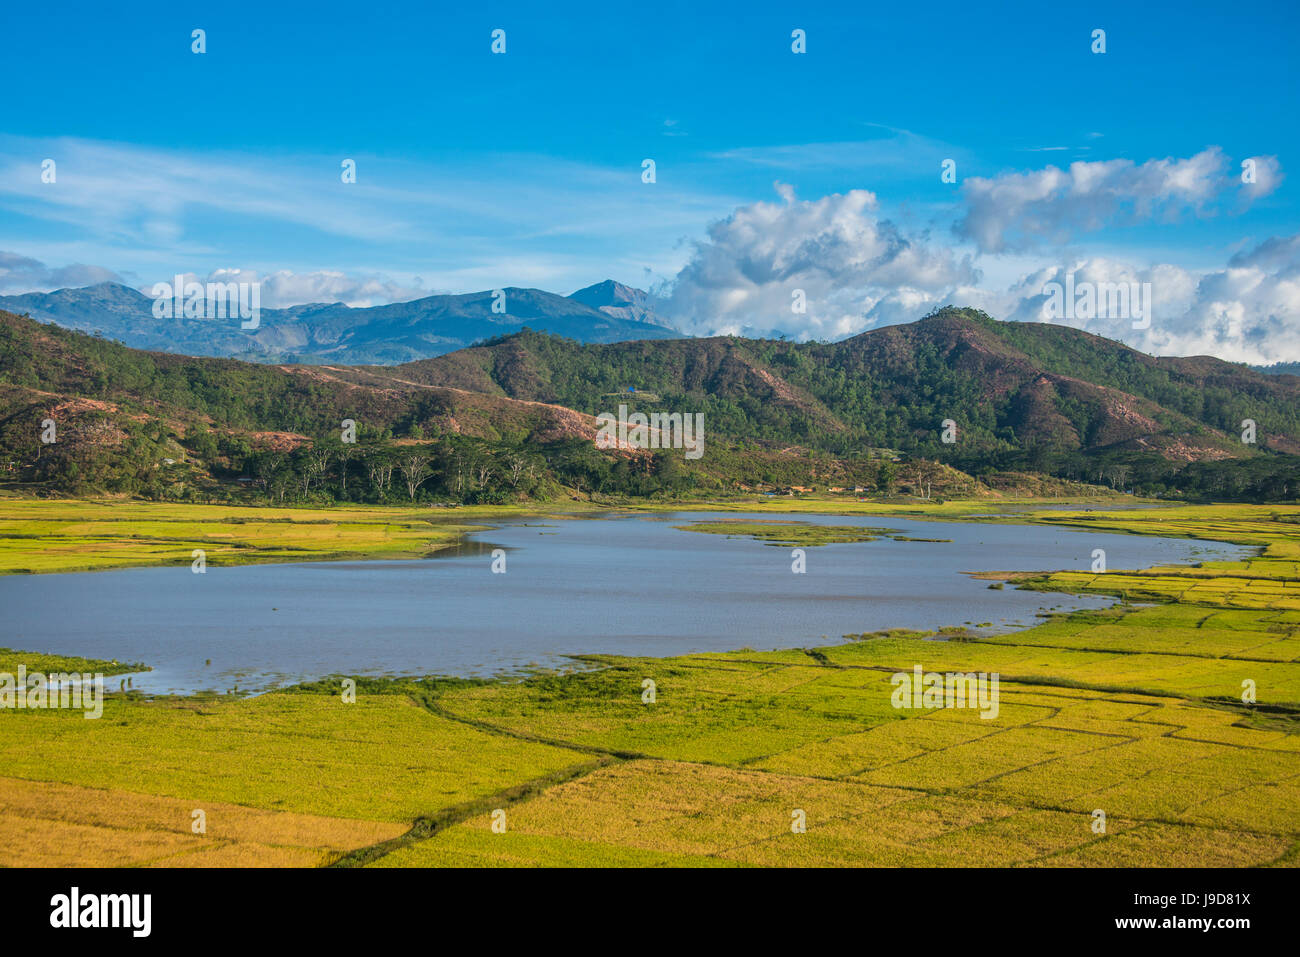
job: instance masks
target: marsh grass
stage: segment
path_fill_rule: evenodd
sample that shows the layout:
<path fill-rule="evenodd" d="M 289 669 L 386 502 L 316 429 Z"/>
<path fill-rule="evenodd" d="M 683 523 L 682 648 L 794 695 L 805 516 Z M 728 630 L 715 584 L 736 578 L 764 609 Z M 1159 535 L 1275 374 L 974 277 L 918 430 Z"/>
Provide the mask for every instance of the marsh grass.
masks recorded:
<path fill-rule="evenodd" d="M 936 866 L 1296 866 L 1300 858 L 1300 539 L 1289 507 L 1199 506 L 1114 512 L 1034 513 L 1012 519 L 1100 530 L 1236 541 L 1258 547 L 1257 558 L 1180 568 L 1031 576 L 1033 589 L 1129 595 L 1129 604 L 1049 616 L 1037 627 L 1008 635 L 888 630 L 825 648 L 697 654 L 665 659 L 585 655 L 573 674 L 537 673 L 494 681 L 441 678 L 357 679 L 357 704 L 342 704 L 340 677 L 252 698 L 142 700 L 113 695 L 100 722 L 57 712 L 0 713 L 0 758 L 15 784 L 0 783 L 0 825 L 11 848 L 32 848 L 26 862 L 59 860 L 57 846 L 71 847 L 66 863 L 331 863 L 415 866 L 931 865 Z M 1001 677 L 999 715 L 985 720 L 976 710 L 893 708 L 891 675 L 919 665 L 929 672 L 998 672 Z M 258 813 L 229 844 L 190 854 L 179 845 L 169 800 L 178 808 L 210 802 Z M 942 504 L 926 514 L 985 522 L 988 503 Z M 94 821 L 89 791 L 112 794 L 113 817 Z M 807 811 L 807 833 L 790 833 L 791 809 Z M 43 802 L 39 788 L 68 787 L 67 800 Z M 507 809 L 506 833 L 490 830 L 490 811 Z M 1090 830 L 1096 808 L 1107 811 L 1107 833 Z M 645 677 L 658 686 L 655 704 L 641 700 Z M 1246 679 L 1257 687 L 1257 705 L 1240 700 Z"/>
<path fill-rule="evenodd" d="M 743 521 L 724 520 L 711 522 L 699 522 L 674 527 L 683 530 L 734 537 L 745 537 L 761 541 L 774 546 L 790 547 L 794 546 L 811 547 L 832 544 L 874 541 L 891 533 L 893 529 L 852 526 L 818 525 L 807 523 L 783 521 Z"/>

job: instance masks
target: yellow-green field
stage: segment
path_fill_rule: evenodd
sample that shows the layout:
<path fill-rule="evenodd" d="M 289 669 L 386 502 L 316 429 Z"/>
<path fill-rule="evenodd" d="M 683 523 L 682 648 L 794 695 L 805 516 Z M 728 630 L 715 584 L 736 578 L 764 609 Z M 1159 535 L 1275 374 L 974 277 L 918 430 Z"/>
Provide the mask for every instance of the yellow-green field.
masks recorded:
<path fill-rule="evenodd" d="M 537 514 L 536 510 L 521 506 L 470 506 L 451 508 L 344 506 L 330 508 L 213 506 L 104 499 L 39 500 L 0 495 L 0 574 L 73 572 L 125 567 L 190 564 L 194 549 L 203 549 L 208 564 L 223 565 L 319 560 L 394 559 L 418 558 L 458 543 L 467 532 L 483 529 L 491 518 Z M 900 504 L 861 502 L 848 498 L 758 498 L 712 503 L 622 504 L 623 510 L 722 511 L 901 515 L 954 519 L 1015 507 L 1015 503 L 959 502 Z M 572 500 L 546 512 L 555 515 L 590 512 L 598 506 Z"/>
<path fill-rule="evenodd" d="M 84 571 L 123 567 L 191 564 L 193 549 L 204 550 L 206 563 L 219 565 L 328 560 L 417 558 L 457 543 L 466 532 L 482 529 L 475 518 L 523 513 L 521 507 L 468 507 L 445 509 L 348 506 L 328 509 L 237 507 L 101 500 L 43 500 L 0 498 L 0 574 Z"/>
<path fill-rule="evenodd" d="M 1257 545 L 1260 557 L 1193 568 L 1036 576 L 1029 587 L 1112 593 L 1136 604 L 1060 617 L 1020 633 L 973 640 L 884 633 L 821 649 L 693 655 L 670 659 L 592 658 L 590 670 L 511 681 L 361 680 L 352 704 L 332 681 L 248 699 L 164 699 L 111 695 L 99 721 L 71 711 L 0 711 L 0 830 L 15 864 L 488 866 L 999 865 L 1050 866 L 1297 865 L 1300 851 L 1300 507 L 1199 506 L 1098 512 L 1025 512 L 1000 520 L 1039 521 L 1138 534 L 1188 535 Z M 975 708 L 895 709 L 891 676 L 920 665 L 928 672 L 996 672 L 1001 676 L 998 714 L 987 720 Z M 48 523 L 97 545 L 150 519 L 147 508 L 111 530 L 95 522 L 92 503 L 21 503 L 0 501 L 0 534 Z M 406 527 L 384 509 L 306 513 L 367 527 L 366 542 L 379 540 L 372 526 Z M 223 531 L 238 510 L 168 507 L 171 521 Z M 962 521 L 990 512 L 988 503 L 948 503 L 910 511 Z M 0 539 L 9 571 L 45 546 Z M 899 515 L 903 508 L 822 502 L 817 510 Z M 252 509 L 263 522 L 252 538 L 275 548 L 275 513 Z M 0 673 L 40 659 L 21 652 L 0 652 Z M 642 701 L 645 678 L 655 681 L 654 703 Z M 206 832 L 191 828 L 195 810 L 204 811 Z M 765 505 L 770 511 L 793 511 L 788 500 Z M 313 528 L 292 514 L 294 535 Z"/>

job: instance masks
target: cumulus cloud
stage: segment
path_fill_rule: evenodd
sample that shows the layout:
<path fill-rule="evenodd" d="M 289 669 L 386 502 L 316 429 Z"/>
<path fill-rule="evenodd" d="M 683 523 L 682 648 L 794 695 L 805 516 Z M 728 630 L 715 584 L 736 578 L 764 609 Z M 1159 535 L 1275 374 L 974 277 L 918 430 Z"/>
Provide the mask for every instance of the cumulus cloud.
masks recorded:
<path fill-rule="evenodd" d="M 1205 354 L 1254 363 L 1300 360 L 1300 234 L 1275 236 L 1241 249 L 1219 267 L 1194 270 L 1172 263 L 1127 263 L 1120 258 L 1042 253 L 1041 244 L 1124 222 L 1224 210 L 1271 194 L 1283 180 L 1277 157 L 1255 156 L 1252 182 L 1216 147 L 1184 159 L 1084 162 L 966 181 L 953 230 L 970 242 L 944 242 L 926 232 L 905 228 L 883 214 L 876 194 L 863 188 L 802 200 L 791 186 L 776 182 L 777 199 L 737 205 L 685 250 L 685 263 L 672 279 L 654 289 L 658 314 L 688 334 L 789 335 L 797 339 L 838 339 L 881 325 L 913 321 L 941 303 L 976 306 L 1003 320 L 1047 320 L 1048 284 L 1150 286 L 1150 325 L 1102 310 L 1052 318 L 1159 355 Z M 302 272 L 217 269 L 205 276 L 186 276 L 204 282 L 259 281 L 265 308 L 340 301 L 357 307 L 409 300 L 433 294 L 420 278 L 328 270 Z M 113 270 L 78 263 L 56 268 L 16 253 L 0 253 L 0 293 L 85 285 L 120 278 Z M 545 288 L 572 288 L 591 280 L 560 282 L 556 262 L 527 262 L 507 257 L 431 277 L 437 285 L 479 289 L 500 286 L 502 274 Z M 150 280 L 173 280 L 150 269 Z M 559 234 L 547 231 L 533 238 L 550 240 Z M 794 310 L 798 291 L 806 308 Z"/>
<path fill-rule="evenodd" d="M 1119 340 L 1148 353 L 1159 355 L 1208 355 L 1227 360 L 1259 364 L 1300 360 L 1300 235 L 1269 239 L 1233 257 L 1221 268 L 1197 273 L 1169 263 L 1142 268 L 1108 258 L 1091 258 L 1032 271 L 1005 291 L 964 290 L 953 301 L 978 306 L 1000 318 L 1024 321 L 1051 321 Z M 1131 290 L 1150 290 L 1150 322 L 1135 317 L 1132 310 L 1116 315 L 1105 309 L 1064 318 L 1050 307 L 1049 283 L 1065 285 L 1068 277 L 1071 287 L 1081 291 L 1086 283 L 1094 291 L 1124 283 Z"/>
<path fill-rule="evenodd" d="M 1300 234 L 1288 237 L 1271 237 L 1252 249 L 1236 253 L 1229 261 L 1229 267 L 1250 268 L 1255 267 L 1274 271 L 1285 270 L 1289 266 L 1294 276 L 1295 263 L 1300 262 Z"/>
<path fill-rule="evenodd" d="M 834 338 L 851 334 L 879 322 L 897 321 L 933 300 L 940 291 L 978 278 L 967 256 L 959 259 L 951 250 L 932 248 L 924 236 L 909 236 L 879 214 L 877 197 L 867 190 L 854 190 L 813 200 L 798 200 L 792 187 L 776 183 L 781 202 L 758 202 L 737 208 L 731 215 L 709 227 L 706 240 L 695 244 L 690 260 L 669 285 L 656 291 L 663 299 L 656 308 L 684 331 L 700 334 L 767 334 L 776 329 L 792 330 L 801 338 Z M 806 300 L 806 311 L 798 314 L 793 309 L 797 289 Z"/>
<path fill-rule="evenodd" d="M 1257 259 L 1205 274 L 1199 280 L 1194 297 L 1186 311 L 1161 323 L 1159 313 L 1148 342 L 1148 350 L 1164 354 L 1207 354 L 1230 360 L 1257 363 L 1300 360 L 1300 239 L 1298 235 L 1261 252 Z M 1287 249 L 1289 257 L 1277 257 L 1281 249 Z"/>
<path fill-rule="evenodd" d="M 987 286 L 968 256 L 930 242 L 927 236 L 909 236 L 880 214 L 876 196 L 865 189 L 800 201 L 789 186 L 776 184 L 781 201 L 746 204 L 712 226 L 674 281 L 658 290 L 660 313 L 690 334 L 790 335 L 796 338 L 839 338 L 882 325 L 912 321 L 939 304 L 970 305 L 1006 320 L 1064 323 L 1160 355 L 1211 355 L 1232 361 L 1263 363 L 1300 360 L 1300 235 L 1269 238 L 1235 254 L 1220 268 L 1196 271 L 1171 263 L 1139 265 L 1108 257 L 1076 257 L 1034 266 L 1007 285 Z M 1225 166 L 1216 150 L 1188 160 L 1152 164 L 1075 164 L 1072 174 L 1050 169 L 1024 176 L 1042 196 L 1060 188 L 1056 177 L 1069 176 L 1081 195 L 1095 195 L 1126 181 L 1144 199 L 1128 208 L 1150 214 L 1166 196 L 1193 205 L 1233 186 L 1210 185 L 1207 170 Z M 1051 284 L 1067 285 L 1077 290 L 1090 288 L 1100 296 L 1121 285 L 1139 296 L 1123 311 L 1101 308 L 1060 315 L 1049 310 Z M 806 295 L 806 313 L 792 311 L 792 295 L 799 288 Z"/>
<path fill-rule="evenodd" d="M 1065 171 L 1052 165 L 1040 170 L 1008 173 L 993 178 L 971 177 L 962 184 L 966 213 L 953 227 L 959 237 L 973 242 L 982 253 L 1032 248 L 1043 243 L 1064 243 L 1080 232 L 1095 231 L 1111 225 L 1159 218 L 1171 220 L 1188 213 L 1201 215 L 1213 209 L 1218 200 L 1240 186 L 1240 199 L 1247 204 L 1273 191 L 1280 182 L 1280 167 L 1275 157 L 1256 157 L 1255 183 L 1249 186 L 1230 173 L 1228 159 L 1218 147 L 1210 147 L 1186 159 L 1152 159 L 1140 164 L 1124 159 L 1072 163 Z"/>
<path fill-rule="evenodd" d="M 1259 156 L 1248 158 L 1242 162 L 1241 187 L 1241 199 L 1240 206 L 1243 208 L 1256 200 L 1272 194 L 1280 185 L 1284 178 L 1279 160 L 1276 156 Z"/>
<path fill-rule="evenodd" d="M 12 252 L 0 251 L 0 293 L 13 294 L 37 291 L 42 292 L 61 288 L 82 287 L 108 281 L 123 282 L 123 278 L 113 271 L 102 267 L 77 263 L 56 267 L 51 267 L 35 259 Z"/>
<path fill-rule="evenodd" d="M 1274 361 L 1300 356 L 1294 296 L 1300 239 L 1273 238 L 1235 256 L 1220 270 L 1195 272 L 1173 264 L 1138 265 L 1097 257 L 1042 263 L 1002 289 L 984 283 L 969 254 L 933 241 L 928 234 L 909 234 L 881 213 L 876 194 L 862 189 L 801 201 L 790 186 L 775 184 L 781 201 L 746 204 L 711 226 L 675 279 L 654 291 L 663 298 L 656 308 L 670 321 L 691 334 L 789 334 L 797 338 L 838 338 L 889 323 L 911 321 L 942 302 L 977 306 L 1000 318 L 1043 322 L 1047 283 L 1107 284 L 1150 284 L 1152 322 L 1148 328 L 1132 328 L 1133 316 L 1096 314 L 1058 319 L 1158 354 L 1203 352 L 1241 361 Z M 1253 156 L 1253 181 L 1247 182 L 1218 146 L 1186 158 L 1082 162 L 965 181 L 961 195 L 963 207 L 953 228 L 988 265 L 1006 265 L 1009 252 L 1071 241 L 1077 234 L 1126 223 L 1202 215 L 1248 204 L 1276 190 L 1283 177 L 1276 156 Z M 791 309 L 794 290 L 802 290 L 807 304 L 804 314 Z"/>

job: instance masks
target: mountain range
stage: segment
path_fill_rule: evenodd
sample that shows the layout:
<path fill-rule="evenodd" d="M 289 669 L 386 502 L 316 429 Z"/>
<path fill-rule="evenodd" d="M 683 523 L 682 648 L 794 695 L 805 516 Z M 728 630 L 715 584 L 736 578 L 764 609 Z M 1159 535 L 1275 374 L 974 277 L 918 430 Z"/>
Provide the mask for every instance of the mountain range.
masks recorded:
<path fill-rule="evenodd" d="M 618 409 L 704 412 L 711 442 L 852 457 L 874 447 L 900 450 L 975 471 L 1002 457 L 1036 454 L 1137 454 L 1175 463 L 1249 458 L 1263 451 L 1300 454 L 1300 377 L 1265 373 L 1208 357 L 1155 358 L 1106 339 L 1064 326 L 999 321 L 975 310 L 946 308 L 913 323 L 872 330 L 838 343 L 798 343 L 730 337 L 653 339 L 590 345 L 533 331 L 513 332 L 446 355 L 395 365 L 274 365 L 146 352 L 0 311 L 0 423 L 24 421 L 62 403 L 112 405 L 139 419 L 161 420 L 180 436 L 195 425 L 244 433 L 327 434 L 346 416 L 392 434 L 463 434 L 491 441 L 534 442 L 592 435 L 594 414 Z M 944 441 L 944 421 L 952 421 L 955 439 Z M 1246 421 L 1253 423 L 1251 441 L 1242 441 Z"/>
<path fill-rule="evenodd" d="M 258 328 L 245 331 L 237 319 L 155 318 L 154 299 L 129 286 L 110 282 L 49 292 L 0 297 L 0 309 L 114 340 L 137 349 L 275 363 L 401 363 L 449 353 L 486 338 L 530 328 L 586 343 L 668 338 L 681 335 L 654 316 L 648 293 L 608 280 L 565 297 L 533 288 L 515 288 L 458 295 L 434 295 L 408 302 L 354 308 L 340 302 L 308 304 L 279 309 L 261 308 Z"/>
<path fill-rule="evenodd" d="M 639 402 L 627 390 L 650 394 L 665 407 L 704 411 L 714 430 L 740 440 L 803 445 L 846 454 L 865 445 L 921 450 L 934 457 L 968 460 L 1002 450 L 1039 447 L 1068 451 L 1129 450 L 1183 462 L 1248 456 L 1261 448 L 1300 453 L 1300 377 L 1259 371 L 1209 357 L 1155 358 L 1114 341 L 1065 326 L 998 321 L 975 310 L 947 308 L 916 322 L 876 329 L 836 343 L 804 343 L 724 337 L 583 345 L 537 334 L 517 334 L 443 356 L 389 368 L 331 368 L 341 379 L 371 386 L 452 388 L 598 413 L 618 402 Z M 945 449 L 939 425 L 951 418 L 961 437 Z M 1256 422 L 1256 439 L 1242 442 L 1244 421 Z"/>

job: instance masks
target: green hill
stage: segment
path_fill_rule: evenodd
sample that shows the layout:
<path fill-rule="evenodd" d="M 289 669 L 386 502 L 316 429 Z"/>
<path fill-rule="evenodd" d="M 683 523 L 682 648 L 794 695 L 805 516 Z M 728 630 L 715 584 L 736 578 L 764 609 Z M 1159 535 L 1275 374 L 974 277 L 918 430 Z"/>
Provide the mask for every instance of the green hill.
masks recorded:
<path fill-rule="evenodd" d="M 609 394 L 633 387 L 659 395 L 665 406 L 703 411 L 715 432 L 753 441 L 798 442 L 846 455 L 868 444 L 956 458 L 1044 448 L 1060 451 L 1118 449 L 1153 452 L 1176 462 L 1247 456 L 1260 449 L 1300 453 L 1300 381 L 1209 358 L 1154 358 L 1113 341 L 1062 326 L 1000 322 L 972 309 L 947 309 L 912 324 L 881 328 L 832 345 L 726 337 L 591 345 L 525 332 L 433 359 L 393 367 L 348 371 L 358 381 L 412 382 L 557 404 L 592 413 L 605 410 Z M 1242 419 L 1254 419 L 1258 437 L 1254 448 L 1240 441 Z M 944 418 L 957 422 L 958 442 L 946 448 L 940 435 Z"/>
<path fill-rule="evenodd" d="M 994 472 L 1035 473 L 1136 491 L 1273 499 L 1294 498 L 1300 483 L 1300 380 L 1209 358 L 1153 358 L 1115 342 L 1062 326 L 1000 322 L 974 310 L 948 308 L 912 324 L 881 328 L 832 345 L 724 337 L 585 344 L 526 330 L 440 357 L 394 366 L 274 366 L 142 351 L 16 315 L 0 312 L 0 446 L 8 479 L 19 489 L 101 489 L 148 494 L 270 494 L 307 500 L 393 493 L 360 479 L 383 456 L 427 454 L 429 474 L 421 493 L 481 502 L 557 494 L 561 488 L 632 495 L 803 485 L 861 486 L 890 493 L 910 476 L 914 491 L 938 480 L 941 495 Z M 615 412 L 621 403 L 638 410 L 704 414 L 709 453 L 694 463 L 673 452 L 598 451 L 593 446 L 596 413 Z M 47 447 L 39 438 L 39 423 L 55 419 L 62 442 Z M 343 421 L 355 421 L 360 449 L 339 445 Z M 338 458 L 323 465 L 311 449 L 334 449 Z M 1255 422 L 1255 442 L 1242 442 L 1243 420 Z M 926 464 L 898 470 L 894 462 Z"/>

